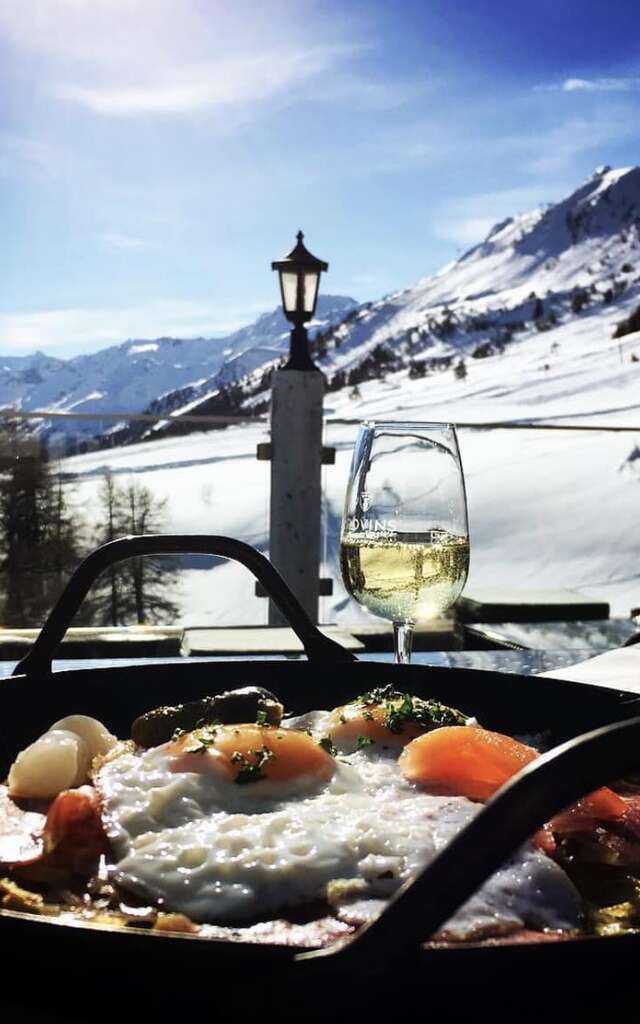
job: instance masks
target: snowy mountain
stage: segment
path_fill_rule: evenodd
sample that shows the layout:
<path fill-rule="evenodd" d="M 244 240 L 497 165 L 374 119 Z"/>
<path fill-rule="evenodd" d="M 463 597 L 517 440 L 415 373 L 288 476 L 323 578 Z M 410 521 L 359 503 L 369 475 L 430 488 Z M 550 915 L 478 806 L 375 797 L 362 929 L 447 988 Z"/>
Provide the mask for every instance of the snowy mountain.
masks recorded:
<path fill-rule="evenodd" d="M 454 366 L 460 378 L 469 369 L 468 360 L 500 355 L 507 346 L 527 344 L 567 323 L 590 323 L 601 311 L 613 325 L 637 305 L 640 276 L 640 167 L 615 170 L 603 166 L 563 202 L 497 223 L 484 240 L 436 274 L 403 291 L 357 307 L 351 298 L 320 295 L 317 317 L 309 332 L 315 341 L 315 355 L 333 391 L 405 370 L 413 377 L 423 377 Z M 279 308 L 226 338 L 185 340 L 169 338 L 128 342 L 65 362 L 42 355 L 0 360 L 0 405 L 17 405 L 24 409 L 124 413 L 178 414 L 238 412 L 238 384 L 245 409 L 265 408 L 268 402 L 268 369 L 288 350 L 289 327 Z M 164 433 L 166 426 L 138 427 L 117 432 L 118 443 Z M 89 421 L 83 425 L 88 433 L 98 433 L 99 423 Z M 104 423 L 105 432 L 111 434 L 114 426 Z"/>
<path fill-rule="evenodd" d="M 336 464 L 325 468 L 323 508 L 325 565 L 322 573 L 334 579 L 334 596 L 323 600 L 323 621 L 351 621 L 364 615 L 346 595 L 340 581 L 337 546 L 349 461 L 358 421 L 368 418 L 457 422 L 469 501 L 472 555 L 469 588 L 546 589 L 569 588 L 610 601 L 618 615 L 640 606 L 640 313 L 640 169 L 601 169 L 562 203 L 497 224 L 484 241 L 436 275 L 418 282 L 414 287 L 352 310 L 337 327 L 323 331 L 315 349 L 333 389 L 325 398 L 325 440 L 337 449 Z M 256 423 L 176 437 L 68 458 L 63 467 L 83 508 L 94 508 L 98 486 L 107 467 L 122 480 L 134 477 L 167 501 L 168 525 L 177 532 L 211 532 L 234 535 L 266 550 L 268 546 L 268 465 L 255 459 L 255 444 L 267 440 L 267 426 Z M 252 579 L 231 563 L 206 571 L 188 570 L 180 596 L 186 623 L 265 622 L 266 605 L 254 596 Z M 246 404 L 265 400 L 258 369 L 242 383 Z M 625 428 L 624 432 L 547 430 L 548 425 Z M 477 425 L 497 421 L 536 429 L 484 429 Z"/>
<path fill-rule="evenodd" d="M 406 371 L 412 379 L 452 368 L 459 380 L 469 371 L 468 361 L 502 355 L 509 345 L 525 346 L 530 355 L 537 353 L 539 336 L 545 333 L 549 350 L 539 369 L 548 374 L 562 337 L 548 334 L 571 323 L 580 331 L 612 329 L 636 307 L 640 296 L 640 168 L 615 170 L 603 166 L 563 202 L 497 223 L 484 241 L 436 274 L 401 292 L 350 310 L 341 323 L 322 332 L 312 347 L 332 391 Z M 148 412 L 227 412 L 224 373 L 220 372 L 193 388 L 169 393 Z M 264 370 L 274 355 L 250 349 L 252 360 L 239 359 L 230 364 L 235 403 L 238 381 L 242 379 L 243 407 L 248 410 L 267 405 L 269 380 Z"/>
<path fill-rule="evenodd" d="M 26 411 L 37 409 L 88 413 L 113 412 L 139 412 L 161 396 L 177 388 L 194 388 L 219 374 L 224 383 L 285 351 L 288 342 L 289 328 L 280 308 L 259 317 L 254 323 L 222 338 L 131 340 L 93 353 L 66 360 L 51 358 L 40 352 L 24 357 L 0 357 L 0 406 L 15 406 Z M 353 298 L 325 295 L 320 297 L 315 319 L 311 325 L 312 335 L 341 320 L 355 304 Z M 93 434 L 96 430 L 96 423 L 87 422 L 86 427 Z"/>
<path fill-rule="evenodd" d="M 640 278 L 640 168 L 617 170 L 602 167 L 567 199 L 543 210 L 508 219 L 495 226 L 484 241 L 432 277 L 419 281 L 415 286 L 361 308 L 353 318 L 333 332 L 333 343 L 324 364 L 333 371 L 352 369 L 381 344 L 419 371 L 419 363 L 443 356 L 487 356 L 515 340 L 522 344 L 530 337 L 581 316 L 593 316 L 601 307 L 625 308 L 637 297 Z"/>

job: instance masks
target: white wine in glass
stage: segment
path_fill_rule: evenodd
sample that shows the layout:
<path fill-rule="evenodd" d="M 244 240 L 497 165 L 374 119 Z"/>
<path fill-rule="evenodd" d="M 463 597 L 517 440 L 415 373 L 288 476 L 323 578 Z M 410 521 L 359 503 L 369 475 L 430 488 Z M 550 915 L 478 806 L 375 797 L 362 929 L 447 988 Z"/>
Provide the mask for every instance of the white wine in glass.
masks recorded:
<path fill-rule="evenodd" d="M 396 663 L 409 663 L 414 626 L 444 614 L 456 602 L 466 582 L 469 562 L 469 540 L 465 486 L 455 430 L 452 425 L 402 422 L 371 422 L 360 427 L 354 450 L 341 533 L 341 568 L 345 586 L 354 599 L 375 614 L 393 621 Z"/>

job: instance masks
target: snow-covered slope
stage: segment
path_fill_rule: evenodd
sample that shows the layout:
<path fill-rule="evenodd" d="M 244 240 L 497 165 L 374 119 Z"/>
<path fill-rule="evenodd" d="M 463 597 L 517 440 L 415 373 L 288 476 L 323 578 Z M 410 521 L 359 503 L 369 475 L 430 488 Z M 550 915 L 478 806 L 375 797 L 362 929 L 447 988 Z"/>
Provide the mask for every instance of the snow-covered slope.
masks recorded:
<path fill-rule="evenodd" d="M 444 356 L 471 355 L 481 345 L 503 346 L 514 340 L 522 342 L 558 323 L 572 321 L 583 310 L 592 315 L 608 306 L 627 308 L 637 298 L 640 279 L 640 168 L 617 170 L 601 168 L 566 200 L 542 210 L 508 219 L 495 226 L 484 241 L 432 277 L 419 281 L 415 286 L 362 307 L 357 314 L 335 331 L 324 364 L 329 371 L 353 369 L 381 343 L 400 356 L 420 362 Z"/>
<path fill-rule="evenodd" d="M 337 561 L 337 539 L 352 445 L 358 419 L 373 418 L 538 424 L 531 430 L 460 428 L 460 440 L 469 498 L 472 551 L 470 587 L 571 588 L 609 600 L 619 615 L 640 604 L 640 330 L 614 338 L 616 326 L 640 305 L 640 171 L 601 170 L 561 204 L 499 224 L 481 244 L 436 275 L 403 292 L 360 307 L 327 337 L 323 364 L 330 377 L 342 372 L 345 386 L 325 396 L 326 443 L 337 446 L 336 465 L 324 470 L 325 572 L 335 580 L 335 596 L 324 600 L 323 619 L 348 621 L 364 614 L 348 600 L 341 586 Z M 84 508 L 92 508 L 102 472 L 108 467 L 121 479 L 138 478 L 168 500 L 169 524 L 175 531 L 229 533 L 267 549 L 269 466 L 255 459 L 255 444 L 265 439 L 265 427 L 254 424 L 77 456 L 63 463 Z M 252 581 L 234 565 L 224 565 L 207 572 L 188 571 L 181 595 L 186 622 L 264 622 L 266 603 L 254 597 Z M 541 430 L 550 421 L 557 424 L 638 428 L 628 433 Z M 381 344 L 390 358 L 380 359 Z"/>
<path fill-rule="evenodd" d="M 405 290 L 351 310 L 339 325 L 324 331 L 315 344 L 315 357 L 327 376 L 331 390 L 360 385 L 364 381 L 407 370 L 412 377 L 428 377 L 454 366 L 458 380 L 469 372 L 470 360 L 501 356 L 508 348 L 526 348 L 529 358 L 542 359 L 538 369 L 549 377 L 549 390 L 557 389 L 552 366 L 568 327 L 570 335 L 612 331 L 618 322 L 636 308 L 640 297 L 640 168 L 614 170 L 602 168 L 565 200 L 550 207 L 503 221 L 494 227 L 485 240 L 437 274 Z M 245 409 L 264 408 L 268 397 L 268 380 L 263 366 L 273 361 L 273 352 L 253 348 L 189 391 L 177 390 L 164 396 L 162 405 L 148 411 L 192 412 L 213 399 L 226 409 L 219 389 L 242 380 Z M 550 351 L 539 341 L 542 334 L 547 335 Z"/>
<path fill-rule="evenodd" d="M 31 356 L 0 358 L 0 406 L 16 406 L 24 410 L 42 409 L 88 413 L 113 412 L 140 412 L 156 399 L 177 388 L 196 387 L 220 373 L 222 381 L 228 382 L 236 372 L 241 375 L 285 350 L 289 333 L 286 321 L 280 308 L 259 317 L 254 323 L 224 338 L 200 338 L 192 339 L 164 338 L 130 341 L 69 360 L 53 359 L 39 352 Z M 348 297 L 326 295 L 320 297 L 316 317 L 311 327 L 313 333 L 341 320 L 356 302 Z M 96 424 L 88 423 L 85 428 L 95 433 Z M 82 429 L 82 424 L 75 424 L 73 430 Z"/>

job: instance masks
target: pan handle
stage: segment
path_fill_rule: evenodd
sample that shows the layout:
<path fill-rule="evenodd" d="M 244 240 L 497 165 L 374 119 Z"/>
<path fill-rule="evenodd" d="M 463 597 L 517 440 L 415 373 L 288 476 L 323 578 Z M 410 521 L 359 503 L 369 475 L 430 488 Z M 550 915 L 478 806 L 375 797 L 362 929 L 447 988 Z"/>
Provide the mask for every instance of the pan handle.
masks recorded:
<path fill-rule="evenodd" d="M 73 573 L 30 650 L 15 668 L 13 675 L 50 673 L 53 654 L 93 583 L 104 570 L 118 562 L 139 556 L 196 553 L 225 557 L 241 563 L 253 573 L 275 603 L 300 640 L 310 661 L 321 662 L 346 662 L 356 660 L 354 655 L 323 634 L 314 626 L 301 605 L 281 576 L 265 556 L 249 545 L 236 539 L 213 535 L 146 535 L 125 537 L 105 544 L 89 554 Z"/>
<path fill-rule="evenodd" d="M 521 845 L 551 818 L 578 799 L 602 785 L 637 770 L 640 759 L 640 716 L 600 728 L 568 741 L 536 759 L 505 784 L 477 815 L 421 873 L 404 884 L 377 919 L 361 928 L 353 938 L 325 949 L 298 955 L 298 961 L 337 955 L 341 962 L 377 963 L 395 953 L 405 955 L 433 935 Z"/>

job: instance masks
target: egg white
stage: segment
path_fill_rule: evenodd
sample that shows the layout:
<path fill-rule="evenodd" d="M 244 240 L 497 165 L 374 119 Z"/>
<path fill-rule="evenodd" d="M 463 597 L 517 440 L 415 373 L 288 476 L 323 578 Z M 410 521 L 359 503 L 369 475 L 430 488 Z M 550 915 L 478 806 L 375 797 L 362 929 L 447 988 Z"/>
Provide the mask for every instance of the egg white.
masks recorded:
<path fill-rule="evenodd" d="M 117 859 L 112 870 L 113 880 L 165 908 L 187 914 L 193 921 L 226 923 L 254 919 L 324 897 L 329 883 L 337 879 L 355 880 L 366 898 L 359 908 L 353 905 L 356 921 L 380 910 L 380 898 L 386 898 L 441 850 L 481 808 L 464 797 L 431 796 L 402 779 L 396 758 L 370 747 L 338 760 L 333 778 L 326 782 L 307 777 L 292 783 L 259 782 L 241 786 L 232 781 L 207 775 L 170 772 L 166 745 L 138 753 L 127 753 L 104 765 L 95 780 L 102 797 L 104 822 Z M 580 897 L 562 869 L 543 853 L 527 843 L 447 924 L 447 934 L 457 938 L 524 927 L 571 929 L 579 925 L 581 910 Z M 349 919 L 348 903 L 342 917 Z"/>

